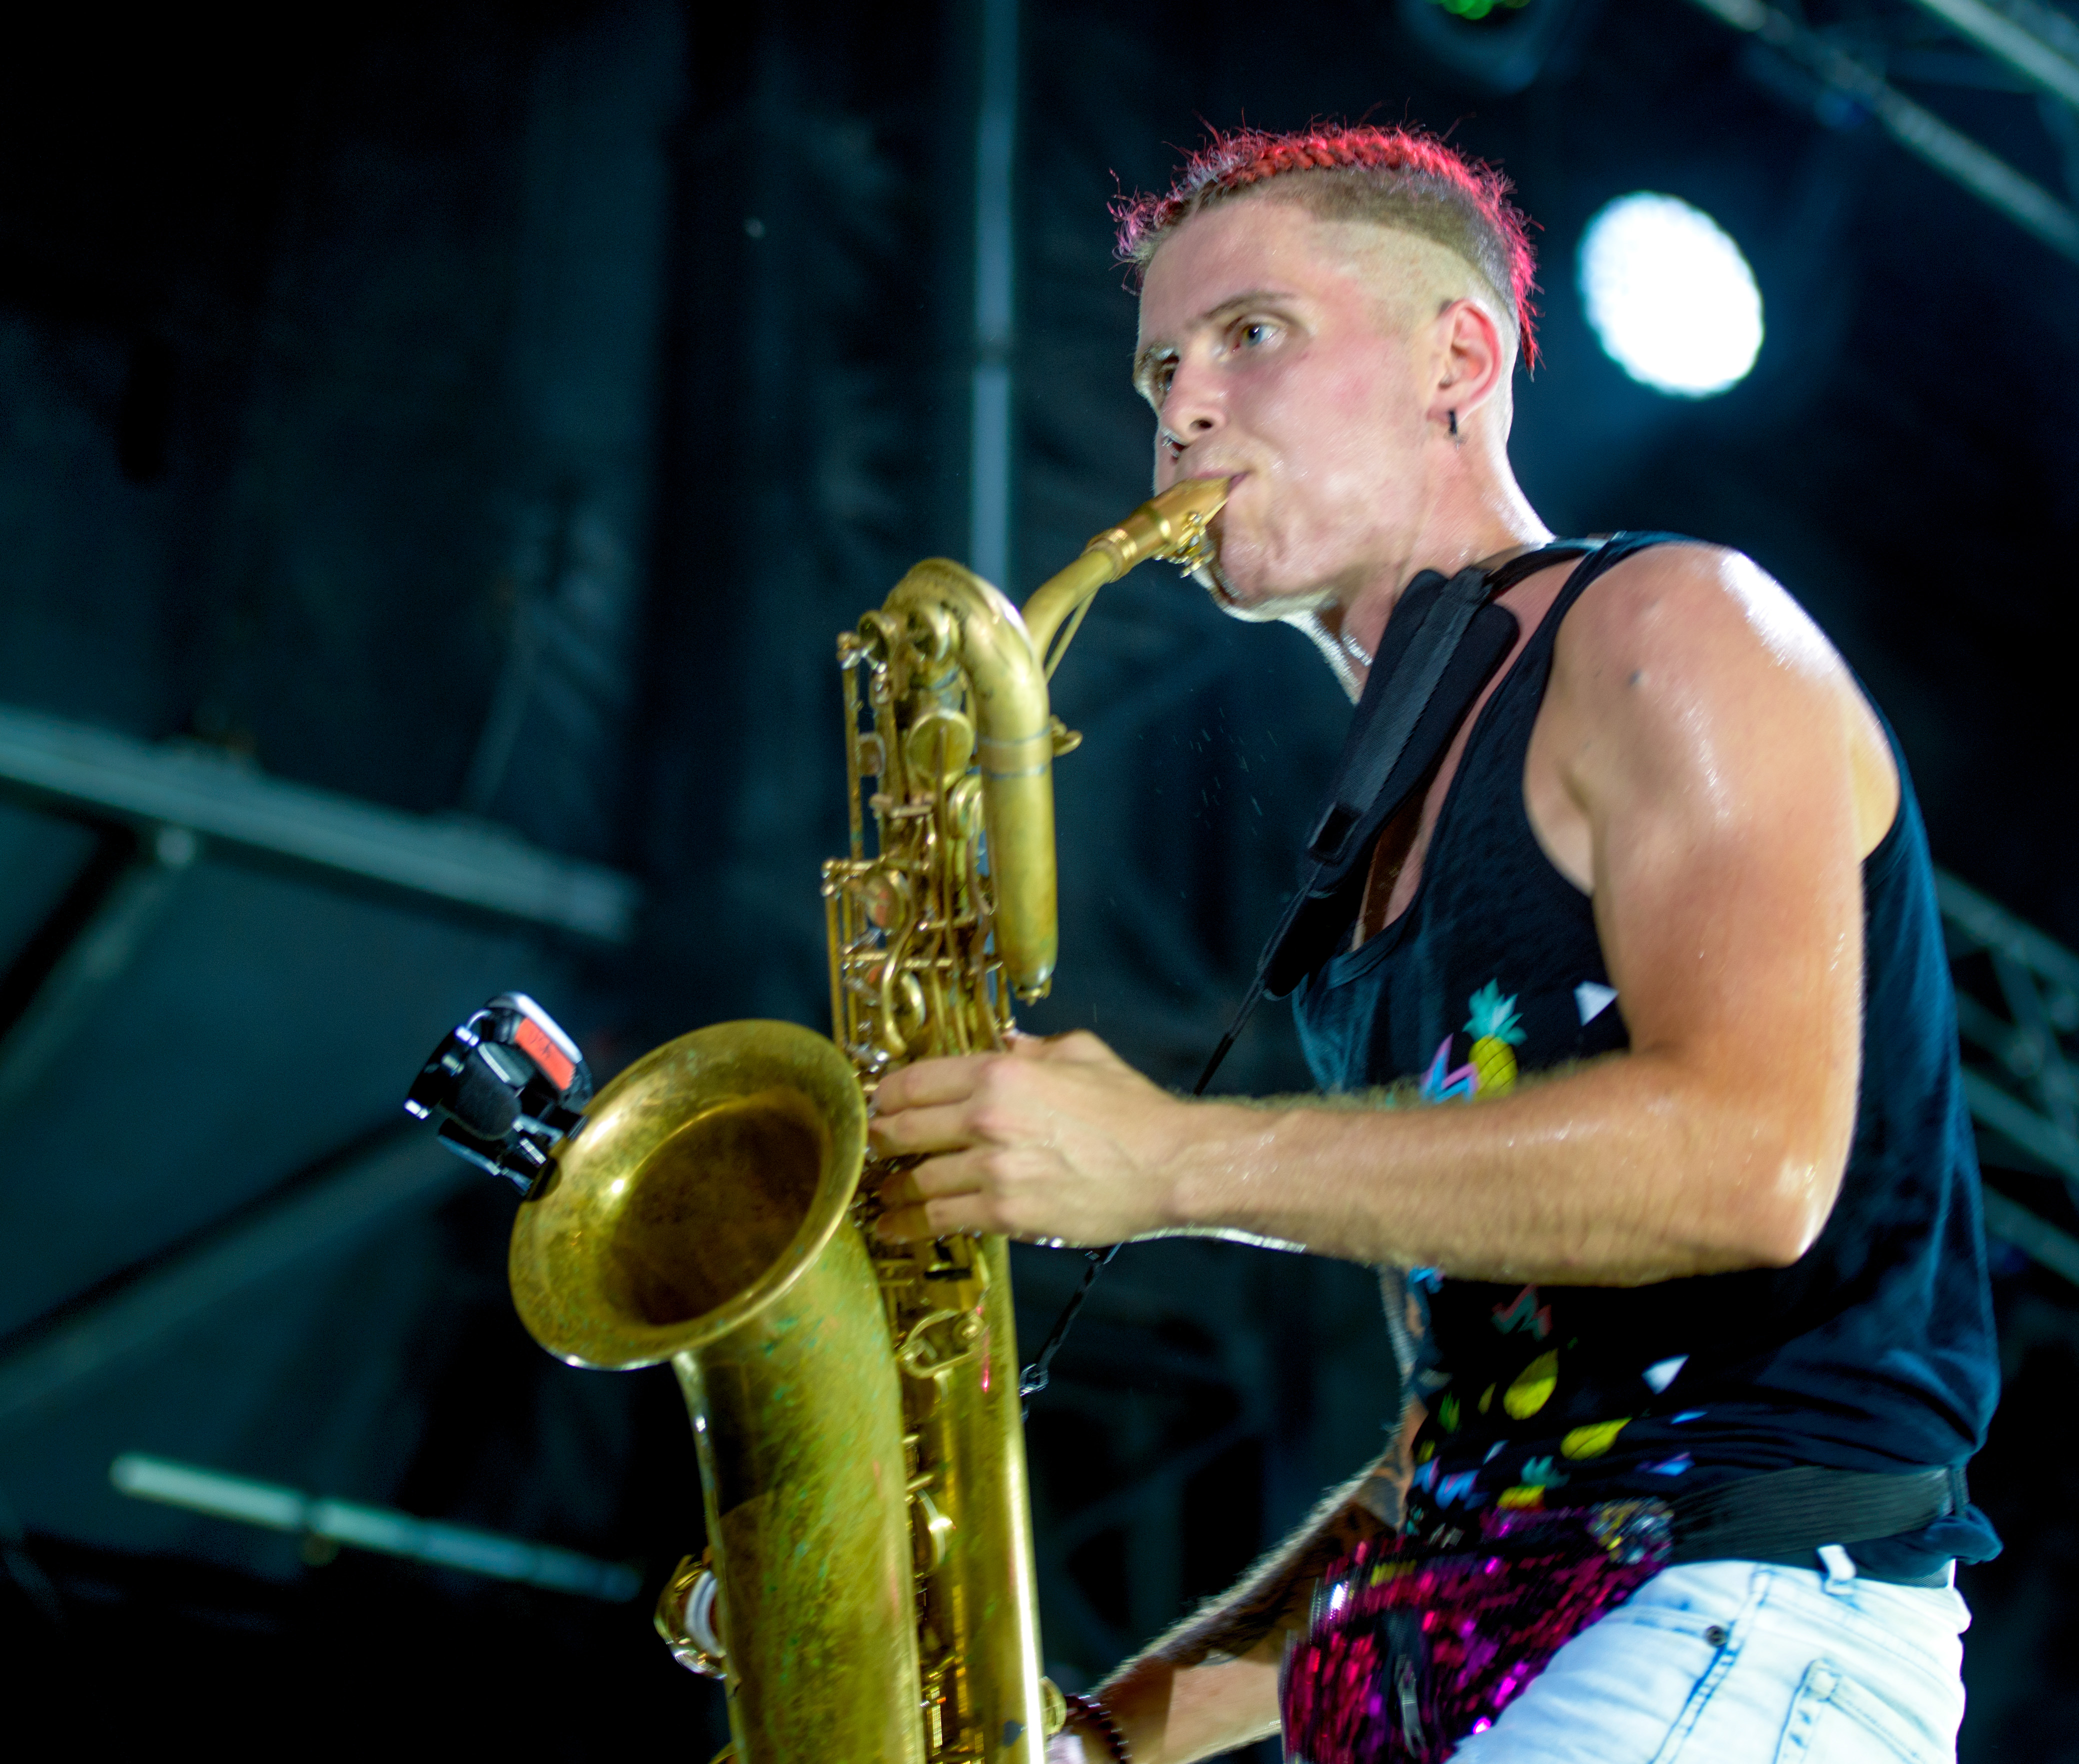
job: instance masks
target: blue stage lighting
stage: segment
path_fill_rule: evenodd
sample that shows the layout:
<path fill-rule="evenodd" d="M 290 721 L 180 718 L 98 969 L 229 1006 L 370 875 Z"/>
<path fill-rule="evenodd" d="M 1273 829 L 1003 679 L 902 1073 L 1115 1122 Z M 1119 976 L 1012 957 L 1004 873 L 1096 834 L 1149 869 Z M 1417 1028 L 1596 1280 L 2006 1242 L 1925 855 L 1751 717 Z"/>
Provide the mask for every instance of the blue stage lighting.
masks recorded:
<path fill-rule="evenodd" d="M 1699 398 L 1721 393 L 1746 375 L 1755 360 L 1763 335 L 1762 301 L 1751 269 L 1736 244 L 1707 214 L 1671 195 L 1642 192 L 1617 198 L 1596 213 L 1582 236 L 1578 263 L 1579 281 L 1588 319 L 1604 349 L 1631 377 L 1669 395 Z"/>

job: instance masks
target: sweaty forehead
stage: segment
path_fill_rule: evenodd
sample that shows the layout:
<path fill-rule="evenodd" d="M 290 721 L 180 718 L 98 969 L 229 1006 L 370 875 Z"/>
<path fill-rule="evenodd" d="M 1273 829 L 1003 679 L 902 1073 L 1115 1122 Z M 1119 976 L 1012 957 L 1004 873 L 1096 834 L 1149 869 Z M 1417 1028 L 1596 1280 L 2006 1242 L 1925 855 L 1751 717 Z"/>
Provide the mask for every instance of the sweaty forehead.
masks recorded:
<path fill-rule="evenodd" d="M 1232 303 L 1257 296 L 1277 296 L 1332 302 L 1362 295 L 1355 253 L 1336 234 L 1350 230 L 1344 224 L 1324 224 L 1287 203 L 1239 203 L 1191 218 L 1157 249 L 1144 278 L 1138 311 L 1140 345 L 1178 339 L 1195 325 L 1219 319 Z"/>

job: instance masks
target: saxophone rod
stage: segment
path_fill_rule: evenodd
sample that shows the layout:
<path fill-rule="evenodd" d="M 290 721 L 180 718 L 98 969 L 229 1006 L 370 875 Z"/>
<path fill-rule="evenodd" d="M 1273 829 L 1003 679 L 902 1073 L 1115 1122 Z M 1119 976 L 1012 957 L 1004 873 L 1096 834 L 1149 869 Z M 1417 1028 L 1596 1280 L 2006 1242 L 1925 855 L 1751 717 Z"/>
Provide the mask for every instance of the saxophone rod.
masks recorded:
<path fill-rule="evenodd" d="M 1035 654 L 1048 660 L 1048 672 L 1060 657 L 1048 654 L 1065 621 L 1080 614 L 1098 590 L 1148 558 L 1164 558 L 1194 566 L 1210 561 L 1213 547 L 1206 529 L 1227 500 L 1231 480 L 1223 477 L 1185 479 L 1140 506 L 1116 526 L 1094 537 L 1077 559 L 1043 583 L 1027 600 L 1021 612 Z M 1061 648 L 1073 633 L 1073 625 L 1063 637 Z"/>

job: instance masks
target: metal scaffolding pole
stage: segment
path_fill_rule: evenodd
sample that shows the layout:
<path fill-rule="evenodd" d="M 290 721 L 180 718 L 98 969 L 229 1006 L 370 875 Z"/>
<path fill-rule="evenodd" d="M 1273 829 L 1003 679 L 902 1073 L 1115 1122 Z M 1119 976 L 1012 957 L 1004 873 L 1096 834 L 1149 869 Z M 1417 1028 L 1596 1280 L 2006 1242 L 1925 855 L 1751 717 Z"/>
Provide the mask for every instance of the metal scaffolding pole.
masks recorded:
<path fill-rule="evenodd" d="M 158 841 L 189 835 L 454 903 L 618 943 L 633 936 L 639 892 L 633 880 L 603 867 L 542 851 L 492 824 L 410 814 L 270 777 L 198 746 L 157 744 L 10 707 L 0 707 L 0 788 L 38 806 L 141 828 Z"/>
<path fill-rule="evenodd" d="M 1014 174 L 1019 57 L 1018 0 L 981 0 L 981 83 L 976 142 L 974 361 L 972 378 L 969 567 L 1010 592 L 1014 422 L 1012 353 L 1014 309 Z"/>
<path fill-rule="evenodd" d="M 2029 0 L 1913 0 L 1917 4 L 2050 95 L 2079 107 L 2079 25 L 2054 9 Z"/>
<path fill-rule="evenodd" d="M 475 1179 L 466 1167 L 429 1136 L 403 1126 L 334 1159 L 328 1170 L 215 1227 L 147 1271 L 40 1327 L 32 1326 L 0 1355 L 0 1433 L 31 1421 L 50 1406 L 139 1355 L 158 1350 L 173 1334 L 227 1301 L 320 1252 L 345 1244 L 399 1214 L 426 1209 Z"/>
<path fill-rule="evenodd" d="M 36 982 L 18 1017 L 0 1033 L 0 1115 L 34 1092 L 128 968 L 174 898 L 178 883 L 200 854 L 200 842 L 184 828 L 161 826 L 140 842 L 138 853 L 106 888 L 84 924 L 64 929 L 69 939 L 49 970 Z"/>
<path fill-rule="evenodd" d="M 642 1574 L 630 1564 L 603 1561 L 576 1552 L 362 1503 L 311 1496 L 300 1490 L 140 1453 L 125 1453 L 111 1463 L 109 1479 L 118 1490 L 131 1497 L 175 1506 L 221 1519 L 302 1536 L 309 1542 L 337 1548 L 342 1545 L 613 1603 L 627 1603 L 642 1591 Z"/>
<path fill-rule="evenodd" d="M 2079 213 L 1985 147 L 1901 93 L 1876 70 L 1834 43 L 1761 0 L 1692 0 L 1694 3 L 1738 31 L 1750 33 L 1794 61 L 1827 86 L 1869 113 L 1893 140 L 2065 257 L 2079 263 Z M 2051 67 L 2050 60 L 2039 57 L 2040 66 Z"/>

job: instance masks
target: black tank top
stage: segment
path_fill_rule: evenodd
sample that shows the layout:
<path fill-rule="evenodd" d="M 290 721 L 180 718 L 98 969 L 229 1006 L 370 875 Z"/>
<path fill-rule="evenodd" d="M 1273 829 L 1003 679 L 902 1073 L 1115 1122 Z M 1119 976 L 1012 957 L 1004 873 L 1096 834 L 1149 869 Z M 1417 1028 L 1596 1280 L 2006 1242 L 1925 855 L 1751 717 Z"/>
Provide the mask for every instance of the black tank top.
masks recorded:
<path fill-rule="evenodd" d="M 1865 1004 L 1858 1119 L 1841 1193 L 1820 1238 L 1797 1264 L 1625 1288 L 1492 1285 L 1415 1270 L 1410 1288 L 1428 1306 L 1426 1363 L 1414 1372 L 1429 1414 L 1416 1443 L 1417 1514 L 1500 1506 L 1567 1506 L 1628 1494 L 1673 1495 L 1738 1475 L 1811 1464 L 1862 1471 L 1959 1465 L 1981 1444 L 1998 1378 L 1974 1147 L 1959 1076 L 1955 1011 L 1924 830 L 1896 739 L 1901 798 L 1893 825 L 1864 863 Z M 1582 562 L 1479 715 L 1441 809 L 1412 904 L 1379 934 L 1324 962 L 1299 986 L 1295 1011 L 1312 1074 L 1324 1090 L 1348 1091 L 1413 1078 L 1425 1101 L 1503 1093 L 1522 1074 L 1626 1048 L 1623 1005 L 1604 968 L 1589 899 L 1553 867 L 1536 843 L 1523 799 L 1524 763 L 1562 621 L 1590 581 L 1625 554 L 1672 536 L 1625 534 Z M 1855 1555 L 1872 1571 L 1919 1574 L 1951 1558 L 1985 1560 L 1999 1543 L 1974 1507 L 1905 1537 L 1855 1546 Z"/>

